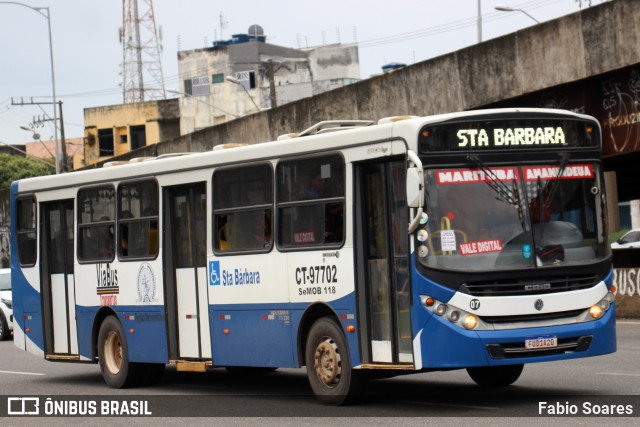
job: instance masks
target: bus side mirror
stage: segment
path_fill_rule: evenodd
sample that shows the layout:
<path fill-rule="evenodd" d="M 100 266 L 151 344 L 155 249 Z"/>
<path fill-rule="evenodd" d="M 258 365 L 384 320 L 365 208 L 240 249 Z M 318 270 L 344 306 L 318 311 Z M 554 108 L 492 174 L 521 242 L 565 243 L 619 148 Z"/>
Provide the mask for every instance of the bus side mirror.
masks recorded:
<path fill-rule="evenodd" d="M 406 192 L 408 207 L 413 208 L 417 208 L 422 206 L 422 187 L 423 183 L 421 182 L 422 174 L 416 167 L 411 167 L 407 169 L 406 184 Z"/>
<path fill-rule="evenodd" d="M 408 149 L 407 154 L 408 159 L 412 165 L 407 168 L 406 181 L 406 189 L 407 203 L 409 208 L 416 208 L 415 213 L 408 226 L 408 233 L 411 234 L 416 230 L 422 217 L 424 197 L 424 173 L 422 163 L 416 153 Z"/>

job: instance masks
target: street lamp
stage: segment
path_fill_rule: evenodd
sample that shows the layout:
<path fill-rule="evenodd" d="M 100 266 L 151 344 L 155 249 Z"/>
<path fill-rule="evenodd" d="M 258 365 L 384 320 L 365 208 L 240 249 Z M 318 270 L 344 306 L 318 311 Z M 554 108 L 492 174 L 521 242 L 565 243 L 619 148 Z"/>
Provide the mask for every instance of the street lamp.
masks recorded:
<path fill-rule="evenodd" d="M 50 12 L 49 7 L 33 7 L 22 3 L 10 1 L 0 1 L 0 4 L 10 4 L 22 6 L 30 9 L 47 19 L 48 26 L 49 44 L 50 55 L 51 77 L 52 82 L 53 102 L 54 137 L 55 139 L 55 166 L 56 174 L 60 174 L 60 167 L 59 162 L 60 156 L 58 134 L 57 112 L 56 110 L 57 102 L 55 86 L 55 77 L 54 70 L 53 51 L 51 27 Z M 42 12 L 46 10 L 46 14 Z"/>
<path fill-rule="evenodd" d="M 509 12 L 513 12 L 515 11 L 524 13 L 526 15 L 533 20 L 538 24 L 541 22 L 535 18 L 523 9 L 517 9 L 507 5 L 498 5 L 500 6 L 495 6 L 495 10 Z"/>
<path fill-rule="evenodd" d="M 243 84 L 236 78 L 232 76 L 225 76 L 226 80 L 230 82 L 238 85 L 241 86 L 244 91 L 251 100 L 256 108 L 259 113 L 261 111 L 260 107 L 256 104 L 255 100 L 251 96 Z"/>
<path fill-rule="evenodd" d="M 40 134 L 36 132 L 32 129 L 26 126 L 20 126 L 20 128 L 24 130 L 32 133 L 32 136 L 35 141 L 39 141 L 43 146 L 47 152 L 51 157 L 55 158 L 54 154 L 53 154 L 42 140 Z"/>

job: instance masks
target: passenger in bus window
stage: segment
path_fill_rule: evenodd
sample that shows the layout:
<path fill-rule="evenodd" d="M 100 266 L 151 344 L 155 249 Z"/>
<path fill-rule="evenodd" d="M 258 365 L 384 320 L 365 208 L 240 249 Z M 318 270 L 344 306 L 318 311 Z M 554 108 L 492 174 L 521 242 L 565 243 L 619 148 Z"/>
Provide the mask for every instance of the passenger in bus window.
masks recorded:
<path fill-rule="evenodd" d="M 93 243 L 95 248 L 97 249 L 96 254 L 98 258 L 103 259 L 113 259 L 114 252 L 113 243 L 113 238 L 114 232 L 113 225 L 106 226 L 108 227 L 102 226 L 96 228 L 101 231 L 96 233 L 96 238 Z M 106 216 L 102 216 L 100 219 L 101 222 L 110 221 L 110 217 Z"/>
<path fill-rule="evenodd" d="M 341 242 L 343 237 L 343 203 L 326 203 L 324 206 L 325 214 L 324 223 L 324 243 L 334 243 Z M 312 175 L 309 181 L 309 186 L 306 195 L 308 199 L 320 199 L 330 197 L 327 193 L 327 183 L 330 187 L 332 182 L 326 183 L 331 178 L 323 178 L 321 173 L 317 173 Z M 329 191 L 331 193 L 331 186 Z"/>
<path fill-rule="evenodd" d="M 325 222 L 324 243 L 337 243 L 342 241 L 343 237 L 343 203 L 327 203 L 325 206 Z"/>
<path fill-rule="evenodd" d="M 271 211 L 265 210 L 263 215 L 256 216 L 255 232 L 254 237 L 254 243 L 256 248 L 267 248 L 271 247 L 272 243 L 271 226 Z"/>
<path fill-rule="evenodd" d="M 312 175 L 309 181 L 309 186 L 306 195 L 308 199 L 316 199 L 321 198 L 325 196 L 326 180 L 322 178 L 321 174 L 317 173 Z"/>
<path fill-rule="evenodd" d="M 159 237 L 158 228 L 158 222 L 155 218 L 149 220 L 149 233 L 148 240 L 147 255 L 152 256 L 156 255 L 158 252 L 158 241 Z M 157 217 L 158 213 L 158 209 L 157 206 L 148 206 L 143 210 L 142 215 L 144 217 Z"/>
<path fill-rule="evenodd" d="M 227 215 L 220 215 L 217 220 L 218 224 L 218 236 L 217 234 L 218 249 L 221 251 L 227 251 L 230 249 L 229 244 L 229 233 L 227 219 Z"/>
<path fill-rule="evenodd" d="M 129 223 L 121 224 L 121 231 L 120 254 L 122 256 L 128 256 L 129 242 Z M 126 210 L 121 213 L 120 219 L 131 219 L 135 217 L 133 215 L 130 211 Z"/>

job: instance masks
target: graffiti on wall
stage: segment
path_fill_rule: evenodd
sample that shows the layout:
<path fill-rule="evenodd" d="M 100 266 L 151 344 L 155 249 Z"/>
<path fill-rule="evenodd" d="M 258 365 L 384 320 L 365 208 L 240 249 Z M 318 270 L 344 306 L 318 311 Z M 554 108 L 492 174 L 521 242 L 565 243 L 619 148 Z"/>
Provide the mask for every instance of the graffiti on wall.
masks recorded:
<path fill-rule="evenodd" d="M 614 283 L 617 288 L 616 301 L 616 314 L 618 318 L 640 318 L 640 268 L 631 268 L 627 269 L 614 269 Z"/>
<path fill-rule="evenodd" d="M 608 137 L 609 154 L 640 150 L 640 69 L 633 69 L 623 75 L 616 75 L 601 82 L 601 91 L 603 115 L 600 119 L 603 127 L 603 135 Z"/>
<path fill-rule="evenodd" d="M 582 81 L 568 83 L 535 93 L 525 95 L 493 104 L 489 107 L 518 107 L 527 106 L 545 108 L 556 108 L 569 110 L 574 112 L 592 115 L 598 119 L 602 126 L 603 152 L 604 157 L 618 154 L 640 151 L 640 65 L 635 65 L 627 68 L 613 71 L 601 76 L 595 76 Z"/>
<path fill-rule="evenodd" d="M 617 294 L 621 296 L 640 297 L 640 269 L 615 269 L 614 283 L 617 288 Z"/>

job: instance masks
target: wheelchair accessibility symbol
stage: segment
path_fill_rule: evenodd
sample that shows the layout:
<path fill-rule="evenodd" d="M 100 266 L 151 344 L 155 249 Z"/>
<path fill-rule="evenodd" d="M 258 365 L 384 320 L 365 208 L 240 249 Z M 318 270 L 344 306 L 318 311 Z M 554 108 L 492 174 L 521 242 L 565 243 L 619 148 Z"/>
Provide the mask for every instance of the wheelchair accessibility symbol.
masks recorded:
<path fill-rule="evenodd" d="M 209 261 L 209 285 L 212 286 L 217 286 L 221 284 L 220 281 L 220 262 L 218 261 Z"/>

